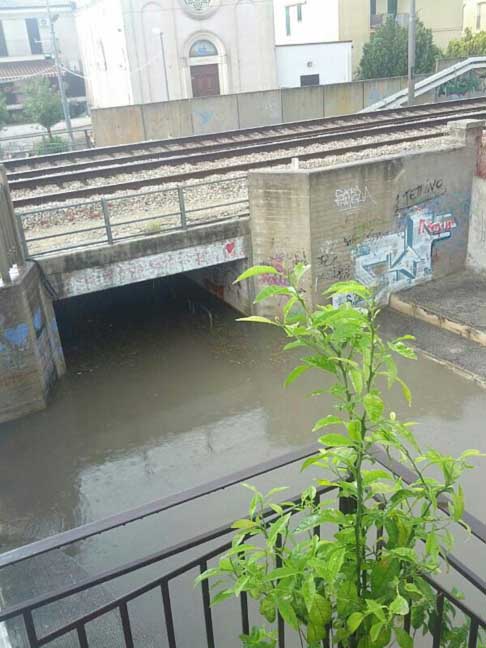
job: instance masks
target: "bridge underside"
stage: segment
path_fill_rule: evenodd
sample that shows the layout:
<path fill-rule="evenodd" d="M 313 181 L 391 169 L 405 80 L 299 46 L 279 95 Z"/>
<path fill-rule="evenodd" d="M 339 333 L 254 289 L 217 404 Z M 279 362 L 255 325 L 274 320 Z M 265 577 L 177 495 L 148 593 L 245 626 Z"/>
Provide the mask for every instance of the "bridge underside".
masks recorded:
<path fill-rule="evenodd" d="M 222 265 L 226 266 L 248 258 L 250 245 L 248 219 L 202 226 L 155 236 L 146 237 L 115 245 L 107 245 L 49 258 L 43 258 L 40 264 L 55 291 L 57 300 L 172 275 L 198 271 L 193 277 L 204 286 L 206 275 L 203 270 Z M 219 289 L 227 270 L 217 271 L 207 272 L 207 287 L 217 294 L 223 296 Z M 241 303 L 238 310 L 245 310 Z"/>

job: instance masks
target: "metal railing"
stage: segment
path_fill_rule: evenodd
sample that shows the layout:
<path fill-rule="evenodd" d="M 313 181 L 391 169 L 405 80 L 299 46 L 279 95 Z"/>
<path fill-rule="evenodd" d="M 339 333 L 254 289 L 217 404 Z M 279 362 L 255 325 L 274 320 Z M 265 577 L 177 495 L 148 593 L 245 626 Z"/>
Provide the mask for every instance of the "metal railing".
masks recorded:
<path fill-rule="evenodd" d="M 159 615 L 163 612 L 163 628 L 155 638 L 158 645 L 176 648 L 181 646 L 175 621 L 172 594 L 176 580 L 194 570 L 204 572 L 211 561 L 219 556 L 231 546 L 230 542 L 209 549 L 205 546 L 235 532 L 228 524 L 150 555 L 53 592 L 49 592 L 0 611 L 0 623 L 15 619 L 23 620 L 27 645 L 31 648 L 53 645 L 57 641 L 75 637 L 76 644 L 83 648 L 102 645 L 89 634 L 92 624 L 115 612 L 122 642 L 115 645 L 134 648 L 135 644 L 131 605 L 149 593 L 157 595 Z M 0 556 L 0 569 L 117 528 L 194 501 L 244 481 L 267 474 L 276 469 L 291 465 L 316 453 L 318 445 L 303 450 L 295 451 L 281 457 L 175 496 L 156 501 L 138 508 L 57 535 L 9 552 Z M 182 564 L 154 577 L 146 574 L 146 581 L 90 611 L 79 615 L 56 628 L 40 635 L 36 615 L 40 610 L 80 593 L 91 592 L 97 587 L 129 574 L 140 574 L 149 567 L 160 567 L 165 561 L 186 555 L 195 550 L 203 551 Z M 435 580 L 425 577 L 436 593 L 436 607 L 433 625 L 430 629 L 430 647 L 440 648 L 446 612 L 446 602 L 462 614 L 468 625 L 465 648 L 479 648 L 479 632 L 486 630 L 486 620 Z M 201 587 L 202 622 L 204 627 L 205 641 L 198 641 L 197 647 L 205 645 L 210 648 L 220 645 L 228 648 L 226 640 L 217 644 L 215 619 L 211 604 L 211 593 L 206 580 Z M 486 582 L 455 557 L 449 556 L 448 563 L 471 584 L 482 596 L 486 595 Z M 414 482 L 416 476 L 386 456 L 384 452 L 375 450 L 375 460 L 406 483 Z M 240 625 L 244 634 L 249 631 L 252 614 L 246 593 L 242 593 L 239 602 Z M 486 525 L 466 513 L 463 520 L 470 526 L 471 534 L 486 544 Z M 286 648 L 286 628 L 282 618 L 278 618 L 278 647 Z M 317 495 L 319 501 L 323 494 L 338 490 L 335 485 L 319 488 Z M 447 514 L 449 503 L 445 499 L 440 502 L 440 508 Z M 264 514 L 270 523 L 275 513 L 270 510 Z M 239 630 L 231 626 L 231 637 L 237 636 Z M 410 627 L 410 615 L 405 619 L 406 627 Z"/>
<path fill-rule="evenodd" d="M 47 130 L 40 132 L 33 132 L 25 134 L 0 137 L 0 157 L 2 161 L 21 156 L 29 157 L 40 154 L 35 148 L 45 140 L 46 146 L 43 154 L 55 153 L 58 152 L 58 143 L 54 142 L 50 150 Z M 94 148 L 92 126 L 79 126 L 72 129 L 74 139 L 73 150 L 78 150 Z M 69 141 L 68 131 L 64 129 L 59 129 L 52 132 L 53 137 L 62 139 L 67 145 Z"/>
<path fill-rule="evenodd" d="M 170 232 L 247 216 L 249 212 L 249 206 L 246 176 L 235 178 L 183 185 L 170 188 L 139 192 L 126 196 L 102 197 L 98 199 L 17 213 L 17 217 L 25 256 L 33 258 L 83 248 L 116 243 L 126 240 Z M 53 232 L 29 237 L 28 232 L 40 222 L 42 231 L 52 228 Z M 77 222 L 82 223 L 95 220 L 97 225 L 75 228 Z M 233 200 L 227 198 L 224 193 L 237 194 L 237 199 Z M 132 212 L 139 214 L 135 217 L 126 219 L 125 214 Z M 47 247 L 45 241 L 61 242 Z M 65 223 L 71 226 L 57 231 Z M 216 199 L 219 191 L 222 195 L 221 200 Z"/>

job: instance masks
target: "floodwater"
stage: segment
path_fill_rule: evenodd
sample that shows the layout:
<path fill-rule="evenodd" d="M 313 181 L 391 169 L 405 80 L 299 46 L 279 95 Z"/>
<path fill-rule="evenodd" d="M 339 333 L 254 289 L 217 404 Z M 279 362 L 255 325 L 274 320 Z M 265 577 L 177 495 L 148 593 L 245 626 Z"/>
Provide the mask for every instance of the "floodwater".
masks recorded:
<path fill-rule="evenodd" d="M 237 314 L 181 277 L 85 296 L 58 304 L 57 314 L 68 367 L 67 375 L 56 388 L 48 410 L 0 426 L 0 543 L 3 551 L 192 487 L 314 442 L 313 422 L 330 412 L 330 400 L 307 396 L 321 385 L 311 371 L 286 390 L 281 385 L 295 358 L 282 354 L 279 333 L 271 328 L 234 322 Z M 36 593 L 43 586 L 55 587 L 188 538 L 243 514 L 248 498 L 244 489 L 234 487 L 186 507 L 90 540 L 59 554 L 68 563 L 64 574 L 37 564 L 44 576 L 26 578 L 27 567 L 0 573 L 0 597 L 6 605 Z M 397 412 L 416 421 L 419 440 L 454 455 L 469 447 L 486 451 L 486 391 L 448 369 L 422 356 L 417 362 L 400 362 L 402 375 L 412 388 L 415 400 L 411 412 L 395 390 L 390 395 L 390 404 Z M 486 470 L 484 466 L 464 479 L 467 509 L 479 518 L 485 519 Z M 265 487 L 289 483 L 296 492 L 310 477 L 290 468 L 254 482 Z M 462 554 L 478 556 L 471 540 Z M 186 638 L 181 646 L 203 645 Z M 182 634 L 187 631 L 187 618 L 179 624 Z M 191 610 L 191 605 L 182 603 L 180 609 Z M 77 565 L 69 576 L 69 564 Z"/>

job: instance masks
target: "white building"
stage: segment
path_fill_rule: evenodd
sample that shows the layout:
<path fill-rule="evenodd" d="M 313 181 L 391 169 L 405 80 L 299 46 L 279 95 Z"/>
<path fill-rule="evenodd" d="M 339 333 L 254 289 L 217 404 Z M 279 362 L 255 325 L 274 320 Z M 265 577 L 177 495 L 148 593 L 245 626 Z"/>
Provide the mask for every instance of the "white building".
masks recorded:
<path fill-rule="evenodd" d="M 272 0 L 79 0 L 76 16 L 90 103 L 96 107 L 143 103 L 202 96 L 271 89 L 277 87 Z"/>
<path fill-rule="evenodd" d="M 274 0 L 274 12 L 278 81 L 280 87 L 288 87 L 346 82 L 352 80 L 352 42 L 340 40 L 340 27 L 339 0 Z"/>
<path fill-rule="evenodd" d="M 6 96 L 8 108 L 13 109 L 21 107 L 23 93 L 25 82 L 38 76 L 45 76 L 55 79 L 56 75 L 52 57 L 53 47 L 45 0 L 0 0 L 0 91 Z M 56 39 L 61 62 L 66 71 L 65 77 L 68 87 L 68 94 L 81 100 L 85 92 L 82 77 L 81 59 L 76 34 L 74 11 L 74 4 L 68 0 L 50 0 L 51 15 L 55 26 Z"/>

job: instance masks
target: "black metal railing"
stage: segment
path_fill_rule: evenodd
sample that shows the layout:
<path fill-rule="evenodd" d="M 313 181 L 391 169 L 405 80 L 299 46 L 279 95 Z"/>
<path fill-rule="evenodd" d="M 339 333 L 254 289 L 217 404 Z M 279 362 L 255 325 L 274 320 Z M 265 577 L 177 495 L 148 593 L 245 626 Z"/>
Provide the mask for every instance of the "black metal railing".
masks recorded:
<path fill-rule="evenodd" d="M 179 648 L 184 644 L 179 642 L 174 616 L 173 587 L 177 580 L 195 570 L 204 572 L 211 561 L 219 556 L 231 546 L 229 539 L 214 547 L 214 542 L 231 535 L 234 531 L 228 523 L 217 528 L 144 557 L 52 592 L 47 592 L 29 600 L 0 610 L 0 623 L 22 619 L 28 647 L 69 645 L 62 642 L 70 638 L 70 645 L 78 645 L 82 648 L 102 645 L 90 637 L 90 624 L 115 613 L 120 632 L 120 642 L 115 645 L 133 648 L 140 644 L 135 642 L 131 606 L 148 594 L 157 597 L 157 606 L 163 619 L 163 631 L 155 638 L 158 645 Z M 314 454 L 318 448 L 314 445 L 304 450 L 296 451 L 200 487 L 83 526 L 8 552 L 0 556 L 0 570 L 26 560 L 75 543 L 194 501 L 244 481 L 268 474 L 272 471 L 292 464 Z M 142 569 L 147 581 L 140 585 L 128 588 L 120 595 L 111 597 L 109 601 L 41 634 L 35 615 L 47 607 L 66 600 L 80 593 L 92 592 L 96 588 L 131 574 L 142 574 Z M 436 612 L 428 643 L 433 648 L 440 648 L 447 602 L 462 615 L 468 626 L 465 648 L 479 648 L 479 631 L 486 631 L 486 619 L 428 575 L 426 579 L 436 592 Z M 200 604 L 202 608 L 202 627 L 199 637 L 206 636 L 196 645 L 216 648 L 216 628 L 209 586 L 206 580 L 200 588 Z M 450 556 L 448 563 L 482 596 L 486 596 L 486 582 L 457 558 Z M 375 450 L 376 461 L 408 483 L 415 481 L 415 475 L 388 458 L 383 452 Z M 247 595 L 243 592 L 239 600 L 239 623 L 244 634 L 249 631 L 252 616 Z M 474 537 L 486 544 L 486 525 L 466 513 L 464 519 Z M 285 648 L 287 639 L 284 621 L 278 618 L 278 648 Z M 318 502 L 323 495 L 338 490 L 335 485 L 319 488 L 317 495 Z M 439 504 L 444 513 L 448 513 L 448 501 L 444 498 Z M 271 509 L 264 513 L 270 522 L 275 514 Z M 231 626 L 231 638 L 239 635 L 239 629 Z M 175 567 L 173 562 L 180 559 L 183 563 Z M 406 627 L 410 627 L 410 614 L 406 620 Z M 164 573 L 153 574 L 161 568 L 165 568 Z M 218 644 L 226 648 L 229 644 L 225 642 Z M 290 501 L 299 502 L 299 496 Z M 145 572 L 149 566 L 153 573 Z"/>

